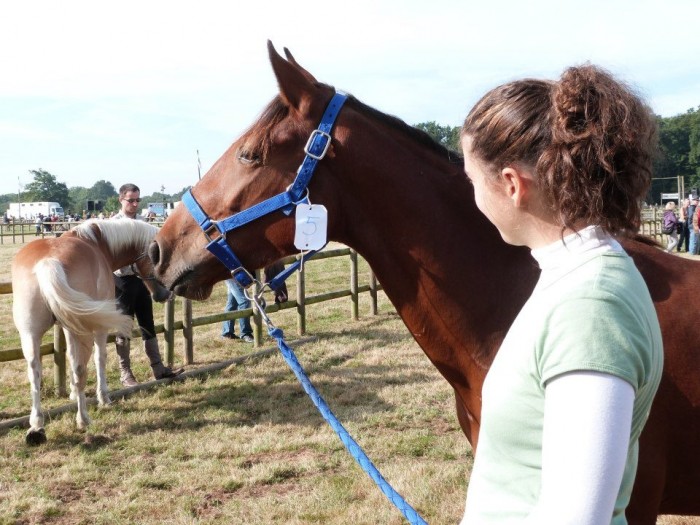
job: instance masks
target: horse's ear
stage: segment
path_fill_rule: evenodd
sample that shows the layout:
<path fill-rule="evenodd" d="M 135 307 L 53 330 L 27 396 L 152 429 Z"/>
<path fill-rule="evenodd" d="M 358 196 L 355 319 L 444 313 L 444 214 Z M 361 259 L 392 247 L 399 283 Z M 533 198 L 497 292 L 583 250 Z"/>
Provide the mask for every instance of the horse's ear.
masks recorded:
<path fill-rule="evenodd" d="M 270 61 L 275 75 L 277 79 L 282 98 L 286 100 L 289 105 L 303 113 L 311 101 L 312 95 L 316 88 L 313 77 L 300 67 L 293 61 L 288 61 L 278 54 L 271 41 L 268 40 L 268 49 Z"/>
<path fill-rule="evenodd" d="M 287 47 L 284 47 L 283 49 L 287 60 L 297 66 L 299 66 L 298 62 L 296 61 L 291 52 Z"/>
<path fill-rule="evenodd" d="M 306 76 L 309 81 L 313 83 L 318 83 L 314 76 L 301 66 L 296 60 L 293 56 L 289 49 L 285 47 L 284 50 L 285 55 L 288 61 L 294 65 Z"/>

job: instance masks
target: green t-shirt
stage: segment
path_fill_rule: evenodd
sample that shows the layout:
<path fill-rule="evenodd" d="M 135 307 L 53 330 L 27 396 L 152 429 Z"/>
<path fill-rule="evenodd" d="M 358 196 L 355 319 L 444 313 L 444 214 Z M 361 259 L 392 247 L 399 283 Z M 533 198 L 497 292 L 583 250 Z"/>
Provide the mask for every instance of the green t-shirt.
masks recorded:
<path fill-rule="evenodd" d="M 637 466 L 638 438 L 647 419 L 662 373 L 663 353 L 659 323 L 646 284 L 627 253 L 610 251 L 576 258 L 573 263 L 549 270 L 545 268 L 533 294 L 514 321 L 487 375 L 483 389 L 482 417 L 478 450 L 468 492 L 467 511 L 471 522 L 480 524 L 519 522 L 531 512 L 539 497 L 542 462 L 542 438 L 546 382 L 561 374 L 576 371 L 597 371 L 620 377 L 632 385 L 635 393 L 630 443 L 622 484 L 617 496 L 612 524 L 625 524 L 624 510 L 629 501 Z"/>

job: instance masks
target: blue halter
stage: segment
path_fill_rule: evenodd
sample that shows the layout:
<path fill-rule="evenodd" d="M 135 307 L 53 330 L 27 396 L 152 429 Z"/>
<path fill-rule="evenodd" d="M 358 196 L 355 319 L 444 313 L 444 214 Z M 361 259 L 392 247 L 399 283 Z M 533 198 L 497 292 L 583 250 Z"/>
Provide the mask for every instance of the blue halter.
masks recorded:
<path fill-rule="evenodd" d="M 331 132 L 335 121 L 343 105 L 347 99 L 347 94 L 336 93 L 328 105 L 317 129 L 312 132 L 304 149 L 305 157 L 297 172 L 297 176 L 291 186 L 284 192 L 224 219 L 218 221 L 210 219 L 188 190 L 182 197 L 182 201 L 202 229 L 209 242 L 206 247 L 213 254 L 228 268 L 232 275 L 242 286 L 247 287 L 254 282 L 253 277 L 242 265 L 226 241 L 226 233 L 244 225 L 258 218 L 280 209 L 285 213 L 291 213 L 293 206 L 307 200 L 307 187 L 318 162 L 323 159 L 331 144 Z M 310 382 L 293 352 L 284 341 L 282 330 L 274 326 L 259 301 L 259 297 L 251 297 L 268 328 L 268 333 L 276 339 L 283 356 L 320 412 L 339 436 L 345 446 L 354 458 L 369 475 L 393 504 L 399 509 L 412 525 L 426 525 L 426 523 L 408 503 L 386 481 L 358 444 L 348 433 Z M 288 276 L 317 251 L 310 251 L 266 284 L 273 290 L 277 290 Z M 218 229 L 219 237 L 213 240 L 209 235 Z"/>
<path fill-rule="evenodd" d="M 255 281 L 249 271 L 245 269 L 226 240 L 226 234 L 231 231 L 268 214 L 281 209 L 286 214 L 290 214 L 294 205 L 307 200 L 307 188 L 318 162 L 324 158 L 331 144 L 331 132 L 336 119 L 347 98 L 345 93 L 335 93 L 328 105 L 317 129 L 312 132 L 304 149 L 305 157 L 298 169 L 295 180 L 284 192 L 263 201 L 247 209 L 220 220 L 213 220 L 207 215 L 189 190 L 182 197 L 182 202 L 200 226 L 209 242 L 206 248 L 224 264 L 236 281 L 244 287 L 250 286 Z M 287 277 L 293 273 L 304 260 L 312 256 L 316 251 L 306 253 L 305 255 L 267 284 L 274 290 L 278 289 Z M 216 231 L 220 234 L 213 241 L 211 236 Z"/>

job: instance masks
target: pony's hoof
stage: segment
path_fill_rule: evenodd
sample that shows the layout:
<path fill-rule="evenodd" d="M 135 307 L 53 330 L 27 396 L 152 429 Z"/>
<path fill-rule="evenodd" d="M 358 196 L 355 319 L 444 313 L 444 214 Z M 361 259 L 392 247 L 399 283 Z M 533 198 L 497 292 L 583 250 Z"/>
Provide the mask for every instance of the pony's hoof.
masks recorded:
<path fill-rule="evenodd" d="M 25 439 L 27 445 L 34 446 L 41 445 L 47 441 L 45 430 L 43 427 L 37 430 L 31 429 L 27 432 Z"/>
<path fill-rule="evenodd" d="M 103 395 L 105 396 L 98 397 L 98 403 L 99 407 L 103 408 L 108 407 L 114 403 L 109 395 Z"/>

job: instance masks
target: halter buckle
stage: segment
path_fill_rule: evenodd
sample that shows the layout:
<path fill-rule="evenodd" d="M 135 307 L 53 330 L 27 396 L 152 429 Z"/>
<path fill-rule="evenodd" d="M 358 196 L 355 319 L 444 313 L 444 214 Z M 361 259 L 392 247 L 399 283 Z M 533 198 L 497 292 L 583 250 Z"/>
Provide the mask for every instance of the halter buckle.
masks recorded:
<path fill-rule="evenodd" d="M 214 239 L 212 238 L 212 234 L 216 232 L 220 234 L 219 230 L 215 221 L 211 221 L 210 225 L 205 228 L 202 228 L 204 234 L 207 240 L 207 241 L 211 243 Z"/>
<path fill-rule="evenodd" d="M 315 129 L 311 134 L 304 148 L 305 154 L 312 158 L 316 160 L 322 160 L 325 156 L 330 146 L 331 142 L 331 137 L 328 133 L 324 132 L 319 129 Z M 318 136 L 326 140 L 322 152 L 319 154 L 313 154 L 310 150 L 313 145 L 314 141 L 317 136 Z"/>
<path fill-rule="evenodd" d="M 249 278 L 250 284 L 246 287 L 244 289 L 249 287 L 256 282 L 256 278 L 243 266 L 239 266 L 230 272 L 233 279 L 240 283 L 241 282 L 236 279 L 236 275 L 241 273 L 245 274 Z"/>

